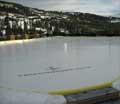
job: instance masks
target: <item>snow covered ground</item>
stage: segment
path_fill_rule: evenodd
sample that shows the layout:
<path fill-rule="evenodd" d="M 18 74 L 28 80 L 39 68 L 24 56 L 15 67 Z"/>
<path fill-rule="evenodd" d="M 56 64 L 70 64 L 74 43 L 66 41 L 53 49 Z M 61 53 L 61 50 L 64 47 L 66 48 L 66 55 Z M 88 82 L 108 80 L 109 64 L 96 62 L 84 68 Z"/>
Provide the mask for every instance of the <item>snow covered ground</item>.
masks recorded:
<path fill-rule="evenodd" d="M 12 90 L 8 90 L 0 89 L 0 104 L 66 104 L 66 101 L 64 97 L 62 96 L 56 96 L 58 95 L 54 96 L 46 94 L 33 93 L 23 92 L 16 91 Z"/>

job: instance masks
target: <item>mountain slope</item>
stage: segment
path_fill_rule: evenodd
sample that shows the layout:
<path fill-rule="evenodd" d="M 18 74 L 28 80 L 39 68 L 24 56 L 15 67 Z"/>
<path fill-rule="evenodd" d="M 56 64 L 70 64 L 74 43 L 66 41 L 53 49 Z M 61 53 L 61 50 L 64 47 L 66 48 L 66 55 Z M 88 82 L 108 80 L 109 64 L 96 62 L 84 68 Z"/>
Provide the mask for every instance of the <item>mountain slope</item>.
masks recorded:
<path fill-rule="evenodd" d="M 53 36 L 57 35 L 70 36 L 82 36 L 80 35 L 87 36 L 110 36 L 114 35 L 116 36 L 120 36 L 120 29 L 119 31 L 120 23 L 120 18 L 112 17 L 105 17 L 93 14 L 76 12 L 67 12 L 49 11 L 41 10 L 34 8 L 23 6 L 24 5 L 8 2 L 0 1 L 0 14 L 1 18 L 0 20 L 1 24 L 0 28 L 2 36 L 4 30 L 5 32 L 4 34 L 8 36 L 8 35 L 15 34 L 13 35 L 22 34 L 28 34 L 33 37 L 34 37 L 35 34 L 40 34 L 37 36 Z"/>

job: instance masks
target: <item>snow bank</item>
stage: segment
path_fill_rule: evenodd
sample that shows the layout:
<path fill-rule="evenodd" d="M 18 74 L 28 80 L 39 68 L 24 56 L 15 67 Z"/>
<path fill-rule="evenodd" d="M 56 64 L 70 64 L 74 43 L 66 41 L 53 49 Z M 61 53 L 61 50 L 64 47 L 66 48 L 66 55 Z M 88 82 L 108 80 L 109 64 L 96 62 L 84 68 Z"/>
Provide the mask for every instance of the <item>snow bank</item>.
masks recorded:
<path fill-rule="evenodd" d="M 120 91 L 120 81 L 118 81 L 114 83 L 113 86 L 114 88 Z"/>
<path fill-rule="evenodd" d="M 66 104 L 66 101 L 64 97 L 62 96 L 55 96 L 44 94 L 31 93 L 21 92 L 10 91 L 6 90 L 1 90 L 0 88 L 0 104 Z"/>

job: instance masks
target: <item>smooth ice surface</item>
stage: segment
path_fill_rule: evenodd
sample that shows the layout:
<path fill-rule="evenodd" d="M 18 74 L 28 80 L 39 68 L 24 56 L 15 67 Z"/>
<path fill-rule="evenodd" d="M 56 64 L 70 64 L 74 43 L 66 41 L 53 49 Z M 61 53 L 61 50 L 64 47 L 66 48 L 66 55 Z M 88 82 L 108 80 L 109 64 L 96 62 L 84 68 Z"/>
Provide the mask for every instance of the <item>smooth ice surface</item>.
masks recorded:
<path fill-rule="evenodd" d="M 72 89 L 99 84 L 113 80 L 115 78 L 120 75 L 120 38 L 116 37 L 54 37 L 50 38 L 45 38 L 37 39 L 32 42 L 23 42 L 15 44 L 6 44 L 4 43 L 0 44 L 0 86 L 3 87 L 15 89 L 20 90 L 20 89 L 25 90 L 34 90 L 42 92 L 42 93 L 50 91 Z"/>

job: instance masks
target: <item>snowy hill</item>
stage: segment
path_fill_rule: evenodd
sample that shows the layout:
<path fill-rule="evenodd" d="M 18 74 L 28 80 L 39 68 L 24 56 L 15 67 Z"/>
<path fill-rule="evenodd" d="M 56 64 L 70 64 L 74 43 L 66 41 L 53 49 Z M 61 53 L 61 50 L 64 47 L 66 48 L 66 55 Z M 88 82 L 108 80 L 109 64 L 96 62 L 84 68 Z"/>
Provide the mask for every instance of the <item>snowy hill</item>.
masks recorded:
<path fill-rule="evenodd" d="M 25 38 L 21 35 L 29 34 L 30 39 L 31 38 L 35 37 L 52 36 L 60 35 L 65 36 L 114 36 L 120 36 L 120 29 L 119 31 L 120 23 L 120 18 L 112 17 L 106 17 L 93 14 L 76 12 L 66 12 L 50 11 L 40 10 L 36 8 L 27 7 L 20 4 L 13 3 L 9 2 L 0 1 L 0 36 L 2 37 L 1 41 L 2 40 L 4 35 L 4 39 L 9 39 L 9 36 L 14 35 L 16 36 L 17 34 L 17 38 Z"/>

